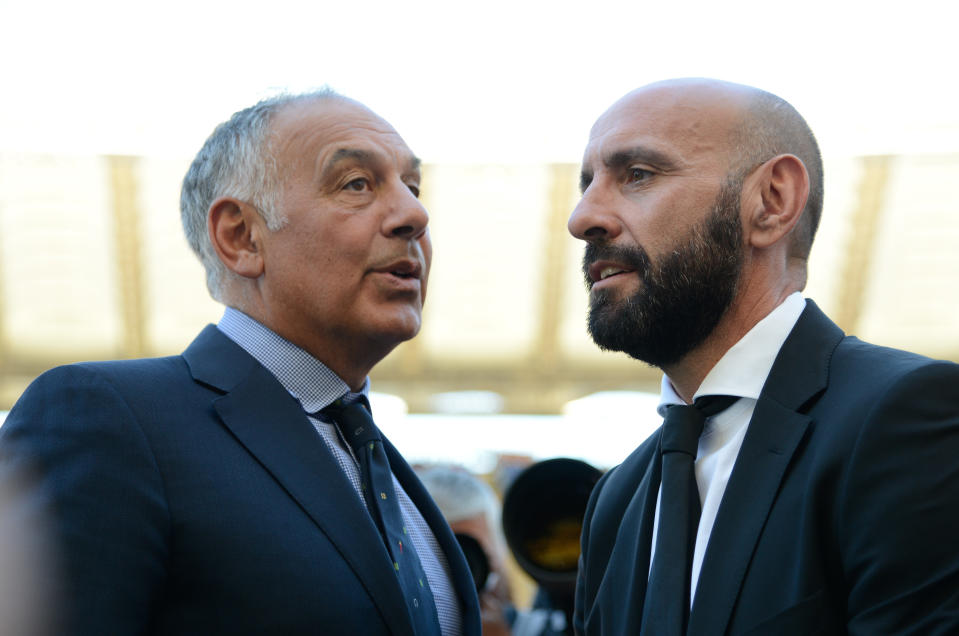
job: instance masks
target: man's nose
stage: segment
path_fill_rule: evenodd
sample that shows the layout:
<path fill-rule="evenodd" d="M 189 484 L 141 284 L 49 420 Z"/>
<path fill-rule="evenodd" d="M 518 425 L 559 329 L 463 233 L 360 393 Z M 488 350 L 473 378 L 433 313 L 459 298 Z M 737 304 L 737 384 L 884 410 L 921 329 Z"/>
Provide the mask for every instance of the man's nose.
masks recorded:
<path fill-rule="evenodd" d="M 618 217 L 615 213 L 607 196 L 593 184 L 584 191 L 583 195 L 571 214 L 568 221 L 568 230 L 575 237 L 585 241 L 592 241 L 611 240 L 621 233 L 622 227 Z"/>
<path fill-rule="evenodd" d="M 414 240 L 420 238 L 426 231 L 429 220 L 429 214 L 421 202 L 404 184 L 403 186 L 398 186 L 398 191 L 392 204 L 393 208 L 385 220 L 384 233 L 390 236 Z"/>

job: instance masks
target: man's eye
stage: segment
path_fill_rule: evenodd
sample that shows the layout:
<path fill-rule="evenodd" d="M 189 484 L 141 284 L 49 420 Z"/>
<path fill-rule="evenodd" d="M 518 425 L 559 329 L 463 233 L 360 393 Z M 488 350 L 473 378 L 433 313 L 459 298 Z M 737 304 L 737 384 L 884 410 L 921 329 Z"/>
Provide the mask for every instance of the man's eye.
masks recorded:
<path fill-rule="evenodd" d="M 641 168 L 630 168 L 628 172 L 628 180 L 633 183 L 643 181 L 649 178 L 653 174 L 649 171 Z"/>
<path fill-rule="evenodd" d="M 369 189 L 369 183 L 368 179 L 364 178 L 359 178 L 349 181 L 344 187 L 345 190 L 357 191 L 358 192 L 363 191 Z"/>
<path fill-rule="evenodd" d="M 419 198 L 420 194 L 420 189 L 418 185 L 414 184 L 407 184 L 407 186 L 413 195 L 417 198 Z"/>

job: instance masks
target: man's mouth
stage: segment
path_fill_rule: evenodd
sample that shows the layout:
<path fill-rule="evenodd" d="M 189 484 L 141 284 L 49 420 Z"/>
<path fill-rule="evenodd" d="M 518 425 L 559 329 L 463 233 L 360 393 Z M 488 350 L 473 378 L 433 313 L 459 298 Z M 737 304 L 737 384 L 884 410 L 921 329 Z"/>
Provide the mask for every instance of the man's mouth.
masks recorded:
<path fill-rule="evenodd" d="M 601 270 L 600 275 L 600 280 L 603 280 L 611 276 L 628 271 L 622 268 L 614 267 L 606 267 Z"/>
<path fill-rule="evenodd" d="M 397 269 L 393 270 L 389 270 L 391 274 L 397 277 L 405 279 L 416 278 L 416 276 L 410 271 L 405 270 L 401 269 Z"/>
<path fill-rule="evenodd" d="M 420 279 L 422 271 L 422 266 L 417 260 L 409 259 L 403 259 L 375 269 L 380 273 L 385 273 L 390 274 L 398 278 L 406 280 Z"/>
<path fill-rule="evenodd" d="M 589 266 L 589 277 L 592 282 L 596 283 L 617 275 L 634 272 L 636 270 L 621 264 L 615 264 L 608 262 L 596 262 Z"/>

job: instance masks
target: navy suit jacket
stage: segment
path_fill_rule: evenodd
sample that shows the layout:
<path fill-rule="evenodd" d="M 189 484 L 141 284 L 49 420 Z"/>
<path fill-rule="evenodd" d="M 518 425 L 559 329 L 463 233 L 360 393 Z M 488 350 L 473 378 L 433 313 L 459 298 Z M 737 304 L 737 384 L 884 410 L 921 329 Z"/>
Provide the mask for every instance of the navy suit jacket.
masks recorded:
<path fill-rule="evenodd" d="M 0 430 L 0 446 L 7 462 L 23 457 L 32 462 L 40 479 L 35 492 L 49 506 L 63 559 L 66 632 L 91 635 L 156 634 L 254 634 L 393 635 L 414 636 L 404 600 L 384 545 L 362 502 L 297 402 L 263 366 L 215 328 L 209 325 L 180 357 L 71 365 L 46 372 L 28 388 Z M 387 441 L 387 452 L 393 471 L 430 526 L 448 560 L 462 612 L 465 636 L 480 636 L 479 608 L 471 575 L 452 532 L 407 463 Z"/>
<path fill-rule="evenodd" d="M 923 634 L 959 634 L 959 365 L 867 344 L 845 335 L 810 301 L 782 348 L 760 395 L 718 513 L 704 558 L 688 629 L 690 635 Z M 574 623 L 580 634 L 620 636 L 639 633 L 648 576 L 653 517 L 660 478 L 658 430 L 618 467 L 607 473 L 593 492 L 585 517 Z"/>

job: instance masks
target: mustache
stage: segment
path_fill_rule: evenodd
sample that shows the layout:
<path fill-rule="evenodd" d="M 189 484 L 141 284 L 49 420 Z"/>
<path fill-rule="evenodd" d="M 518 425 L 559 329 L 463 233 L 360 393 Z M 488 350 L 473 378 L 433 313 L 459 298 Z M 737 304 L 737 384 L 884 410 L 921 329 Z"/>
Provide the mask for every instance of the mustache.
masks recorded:
<path fill-rule="evenodd" d="M 582 264 L 582 271 L 587 289 L 591 289 L 593 284 L 589 274 L 589 267 L 598 260 L 607 260 L 617 262 L 635 270 L 643 281 L 647 281 L 650 270 L 651 263 L 647 252 L 640 246 L 617 246 L 601 243 L 586 243 Z"/>

